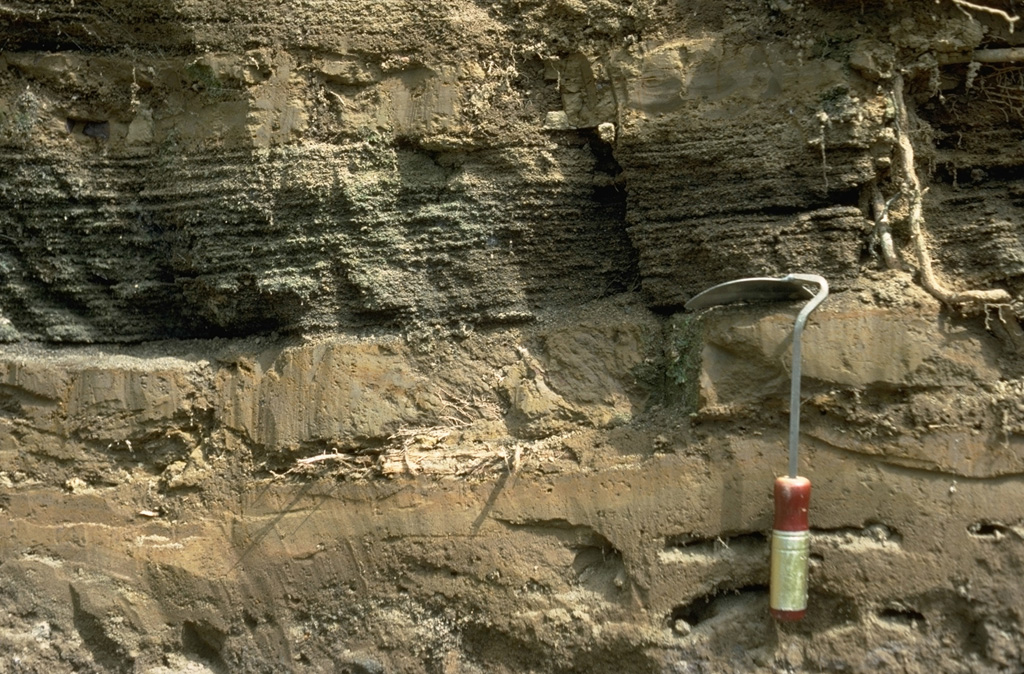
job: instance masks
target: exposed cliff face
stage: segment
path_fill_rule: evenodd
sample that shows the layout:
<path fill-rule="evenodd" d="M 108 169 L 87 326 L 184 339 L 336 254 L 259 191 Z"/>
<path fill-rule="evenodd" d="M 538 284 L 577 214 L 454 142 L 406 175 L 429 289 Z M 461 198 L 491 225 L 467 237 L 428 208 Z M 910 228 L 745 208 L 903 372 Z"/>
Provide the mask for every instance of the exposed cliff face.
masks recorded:
<path fill-rule="evenodd" d="M 341 3 L 10 2 L 0 9 L 0 340 L 0 605 L 0 671 L 627 672 L 804 671 L 1017 672 L 1024 664 L 1024 519 L 1021 292 L 1021 68 L 1013 61 L 978 63 L 1019 39 L 1001 16 L 944 3 L 665 3 L 649 2 Z M 766 614 L 771 479 L 784 468 L 792 305 L 731 307 L 692 316 L 681 305 L 699 290 L 734 277 L 821 272 L 835 290 L 806 330 L 801 471 L 813 480 L 810 612 L 802 624 L 775 625 Z M 919 286 L 912 183 L 900 164 L 902 138 L 914 145 L 929 255 L 949 288 L 1007 290 L 1002 306 L 946 307 Z M 880 252 L 891 234 L 897 269 Z"/>

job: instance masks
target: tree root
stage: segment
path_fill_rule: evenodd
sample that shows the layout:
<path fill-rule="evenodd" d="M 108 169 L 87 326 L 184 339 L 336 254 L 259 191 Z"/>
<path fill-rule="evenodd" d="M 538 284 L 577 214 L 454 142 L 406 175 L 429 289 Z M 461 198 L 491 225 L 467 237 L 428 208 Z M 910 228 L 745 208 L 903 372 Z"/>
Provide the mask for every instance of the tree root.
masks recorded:
<path fill-rule="evenodd" d="M 872 209 L 875 222 L 875 236 L 879 244 L 887 268 L 891 270 L 902 269 L 902 264 L 896 252 L 889 224 L 889 204 L 884 199 L 876 181 L 872 181 L 871 188 Z"/>
<path fill-rule="evenodd" d="M 938 55 L 937 60 L 940 65 L 946 65 L 966 63 L 986 63 L 990 64 L 1019 62 L 1024 61 L 1024 48 L 1017 47 L 1011 48 L 980 49 L 966 54 L 946 54 Z"/>
<path fill-rule="evenodd" d="M 986 328 L 1010 345 L 1014 352 L 1018 354 L 1024 353 L 1024 332 L 1011 305 L 1000 304 L 995 306 L 994 319 L 990 319 L 990 315 L 986 313 Z"/>
<path fill-rule="evenodd" d="M 988 305 L 1010 303 L 1012 299 L 1007 291 L 1000 289 L 953 291 L 946 287 L 935 274 L 924 233 L 923 200 L 924 193 L 916 172 L 913 147 L 909 135 L 909 116 L 903 94 L 904 84 L 902 75 L 896 73 L 893 83 L 893 102 L 896 113 L 896 125 L 898 160 L 896 166 L 903 183 L 901 189 L 910 202 L 909 227 L 921 284 L 927 292 L 943 303 L 966 314 L 985 314 Z"/>
<path fill-rule="evenodd" d="M 974 3 L 967 0 L 951 0 L 954 4 L 970 17 L 971 15 L 967 9 L 989 13 L 1003 18 L 1008 24 L 1010 33 L 1013 33 L 1015 23 L 1020 20 L 1020 17 L 1015 15 L 1012 16 L 1005 11 L 1000 9 Z"/>

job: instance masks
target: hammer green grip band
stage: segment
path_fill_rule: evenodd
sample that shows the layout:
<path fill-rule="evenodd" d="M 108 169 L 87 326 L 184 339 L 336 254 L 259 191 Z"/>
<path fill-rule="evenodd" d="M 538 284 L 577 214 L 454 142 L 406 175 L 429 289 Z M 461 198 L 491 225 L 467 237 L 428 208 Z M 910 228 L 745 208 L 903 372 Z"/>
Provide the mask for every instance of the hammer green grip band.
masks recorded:
<path fill-rule="evenodd" d="M 779 611 L 804 611 L 807 607 L 808 567 L 810 531 L 786 531 L 772 530 L 771 547 L 770 608 Z"/>

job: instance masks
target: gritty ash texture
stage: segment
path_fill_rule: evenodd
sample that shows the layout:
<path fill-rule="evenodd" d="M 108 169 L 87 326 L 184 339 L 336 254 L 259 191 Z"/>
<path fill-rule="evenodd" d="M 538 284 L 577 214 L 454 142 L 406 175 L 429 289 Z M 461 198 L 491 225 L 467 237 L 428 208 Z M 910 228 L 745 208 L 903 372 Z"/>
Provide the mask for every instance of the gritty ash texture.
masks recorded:
<path fill-rule="evenodd" d="M 860 672 L 979 674 L 1024 672 L 1024 332 L 1019 323 L 1024 292 L 1024 64 L 974 62 L 976 51 L 1017 47 L 1020 37 L 999 14 L 941 2 L 500 0 L 485 2 L 9 0 L 0 14 L 0 672 L 93 673 L 335 672 L 353 674 Z M 801 473 L 812 480 L 809 612 L 801 623 L 775 624 L 767 614 L 772 477 L 785 471 L 791 332 L 797 304 L 742 305 L 685 313 L 686 300 L 719 281 L 792 272 L 823 274 L 834 291 L 804 332 Z M 898 139 L 909 137 L 923 188 L 922 217 L 935 274 L 951 290 L 1001 289 L 1012 299 L 965 314 L 922 289 Z M 883 260 L 881 219 L 888 221 L 895 263 Z"/>

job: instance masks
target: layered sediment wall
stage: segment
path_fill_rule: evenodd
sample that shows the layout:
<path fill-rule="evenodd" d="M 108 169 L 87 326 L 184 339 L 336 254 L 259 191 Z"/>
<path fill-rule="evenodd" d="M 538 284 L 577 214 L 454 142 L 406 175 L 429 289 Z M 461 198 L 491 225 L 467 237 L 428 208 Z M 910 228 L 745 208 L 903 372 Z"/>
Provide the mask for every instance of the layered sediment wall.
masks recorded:
<path fill-rule="evenodd" d="M 0 598 L 0 671 L 103 672 L 636 672 L 803 671 L 1014 672 L 1024 666 L 1024 444 L 1020 126 L 1024 71 L 1005 48 L 1017 46 L 1012 8 L 955 3 L 686 3 L 581 1 L 464 3 L 74 2 L 13 2 L 0 7 Z M 740 305 L 691 314 L 682 305 L 705 287 L 742 276 L 774 276 L 796 271 L 826 275 L 834 290 L 805 331 L 800 471 L 813 482 L 809 615 L 799 624 L 775 624 L 767 614 L 771 480 L 786 468 L 790 334 L 797 305 Z M 948 289 L 1004 291 L 995 302 L 956 303 L 921 280 L 923 259 Z"/>

